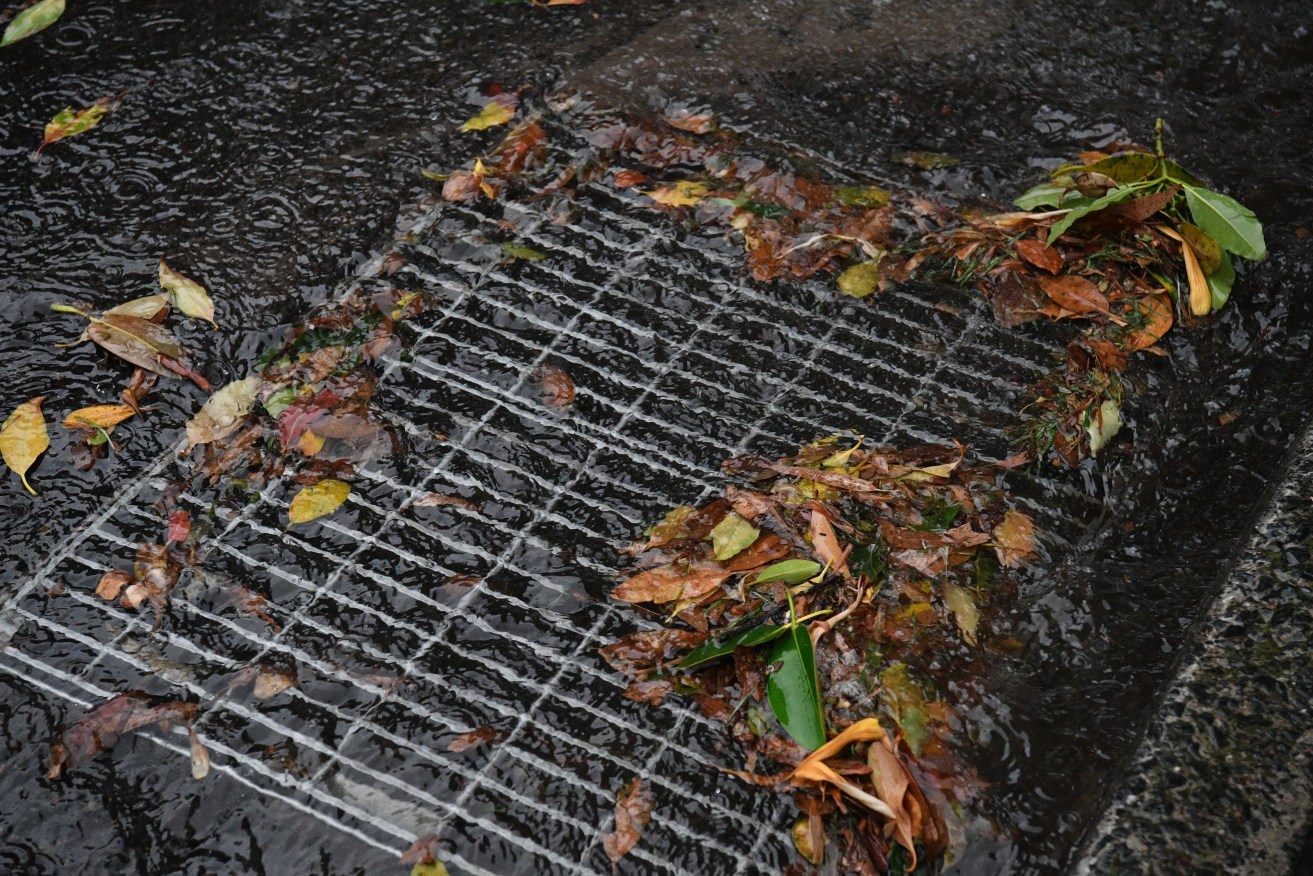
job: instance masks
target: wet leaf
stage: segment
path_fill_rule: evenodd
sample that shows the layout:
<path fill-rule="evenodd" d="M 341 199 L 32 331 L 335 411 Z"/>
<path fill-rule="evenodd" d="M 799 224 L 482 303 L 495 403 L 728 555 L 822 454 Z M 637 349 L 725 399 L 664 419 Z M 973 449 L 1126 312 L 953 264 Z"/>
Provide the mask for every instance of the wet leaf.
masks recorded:
<path fill-rule="evenodd" d="M 880 279 L 880 261 L 872 260 L 856 264 L 843 271 L 837 278 L 837 283 L 839 290 L 850 297 L 859 298 L 867 297 L 878 290 Z"/>
<path fill-rule="evenodd" d="M 217 329 L 214 317 L 215 312 L 213 303 L 204 287 L 187 277 L 173 270 L 161 259 L 159 263 L 159 284 L 168 294 L 174 306 L 184 315 L 208 321 Z"/>
<path fill-rule="evenodd" d="M 1116 401 L 1106 399 L 1096 411 L 1091 411 L 1090 420 L 1086 425 L 1086 430 L 1088 434 L 1091 455 L 1097 455 L 1111 438 L 1116 435 L 1122 424 L 1120 412 L 1120 407 Z"/>
<path fill-rule="evenodd" d="M 155 321 L 160 315 L 161 311 L 167 311 L 169 304 L 169 297 L 164 294 L 154 294 L 129 301 L 104 311 L 105 314 L 114 314 L 139 317 L 143 319 Z"/>
<path fill-rule="evenodd" d="M 680 599 L 686 600 L 697 599 L 713 591 L 732 574 L 717 563 L 702 562 L 689 564 L 685 569 L 675 564 L 666 565 L 634 575 L 615 588 L 611 594 L 614 599 L 631 602 L 649 602 L 660 604 Z"/>
<path fill-rule="evenodd" d="M 980 611 L 970 593 L 964 588 L 951 581 L 945 580 L 943 584 L 945 603 L 953 615 L 954 620 L 967 644 L 974 646 L 977 644 L 976 633 L 980 619 Z"/>
<path fill-rule="evenodd" d="M 167 523 L 166 540 L 166 545 L 185 542 L 191 530 L 191 520 L 189 512 L 183 509 L 177 509 L 170 513 Z"/>
<path fill-rule="evenodd" d="M 197 414 L 186 425 L 188 444 L 184 454 L 198 445 L 220 440 L 228 436 L 240 426 L 243 420 L 252 410 L 262 385 L 261 377 L 253 375 L 244 379 L 231 382 L 214 393 L 205 403 Z"/>
<path fill-rule="evenodd" d="M 814 866 L 819 866 L 823 859 L 825 844 L 825 836 L 823 830 L 814 829 L 820 820 L 804 814 L 796 820 L 791 830 L 791 834 L 795 847 L 801 856 Z"/>
<path fill-rule="evenodd" d="M 709 112 L 695 112 L 687 110 L 682 110 L 668 113 L 663 117 L 668 124 L 677 129 L 697 134 L 704 134 L 714 130 L 716 126 L 713 114 Z"/>
<path fill-rule="evenodd" d="M 434 507 L 455 506 L 464 508 L 473 511 L 479 511 L 478 507 L 473 501 L 460 497 L 430 492 L 414 502 L 414 507 Z"/>
<path fill-rule="evenodd" d="M 289 523 L 293 525 L 308 522 L 335 511 L 347 498 L 350 492 L 350 486 L 345 482 L 331 478 L 327 478 L 315 484 L 304 488 L 292 499 L 289 508 Z"/>
<path fill-rule="evenodd" d="M 208 775 L 210 768 L 210 759 L 209 754 L 193 728 L 189 727 L 190 759 L 192 774 L 193 778 L 198 781 L 203 779 Z"/>
<path fill-rule="evenodd" d="M 632 674 L 667 663 L 678 653 L 701 645 L 706 639 L 705 633 L 675 628 L 644 631 L 628 634 L 617 641 L 598 649 L 600 655 L 615 669 Z"/>
<path fill-rule="evenodd" d="M 1049 240 L 1051 244 L 1057 241 L 1075 222 L 1088 215 L 1125 200 L 1141 189 L 1135 184 L 1114 189 L 1102 197 L 1073 207 L 1065 216 L 1052 226 L 1049 232 Z"/>
<path fill-rule="evenodd" d="M 1179 192 L 1178 185 L 1164 190 L 1129 199 L 1107 208 L 1107 213 L 1123 218 L 1131 222 L 1144 222 L 1171 204 Z"/>
<path fill-rule="evenodd" d="M 894 840 L 910 855 L 909 870 L 916 870 L 917 861 L 916 842 L 926 827 L 934 827 L 927 824 L 929 813 L 925 808 L 925 802 L 912 777 L 893 749 L 893 744 L 887 735 L 871 744 L 867 754 L 867 763 L 871 771 L 871 779 L 876 791 L 876 795 L 892 812 Z"/>
<path fill-rule="evenodd" d="M 1032 239 L 1021 239 L 1015 245 L 1018 254 L 1027 262 L 1052 274 L 1057 274 L 1063 267 L 1064 261 L 1060 253 L 1055 249 L 1040 241 Z"/>
<path fill-rule="evenodd" d="M 1233 265 L 1229 254 L 1222 252 L 1218 270 L 1207 276 L 1213 310 L 1218 310 L 1227 303 L 1236 277 Z"/>
<path fill-rule="evenodd" d="M 76 111 L 71 105 L 58 112 L 44 128 L 43 141 L 34 153 L 38 156 L 45 147 L 69 137 L 85 133 L 98 125 L 113 107 L 114 98 L 103 98 L 90 106 Z"/>
<path fill-rule="evenodd" d="M 763 624 L 738 632 L 719 641 L 707 641 L 700 645 L 683 658 L 678 665 L 684 669 L 692 669 L 721 658 L 733 655 L 736 647 L 755 647 L 773 641 L 789 631 L 790 625 L 773 625 Z"/>
<path fill-rule="evenodd" d="M 95 431 L 100 430 L 108 431 L 118 424 L 133 416 L 136 412 L 131 406 L 124 404 L 115 405 L 96 405 L 79 409 L 66 416 L 62 424 L 65 428 Z"/>
<path fill-rule="evenodd" d="M 760 530 L 735 512 L 730 512 L 710 532 L 715 559 L 723 562 L 730 559 L 751 545 L 756 541 L 760 534 Z"/>
<path fill-rule="evenodd" d="M 795 585 L 811 579 L 821 572 L 823 568 L 821 564 L 811 560 L 801 559 L 792 559 L 779 562 L 762 569 L 753 580 L 754 584 L 768 583 L 777 581 L 786 585 Z"/>
<path fill-rule="evenodd" d="M 794 623 L 786 626 L 786 631 L 774 644 L 766 661 L 776 669 L 767 676 L 767 700 L 779 723 L 793 739 L 808 750 L 816 750 L 825 744 L 825 725 L 812 641 L 805 625 Z"/>
<path fill-rule="evenodd" d="M 1061 205 L 1068 191 L 1067 187 L 1051 184 L 1042 184 L 1032 188 L 1013 201 L 1014 205 L 1024 210 L 1034 210 L 1040 207 L 1056 208 Z"/>
<path fill-rule="evenodd" d="M 124 588 L 134 583 L 136 579 L 131 574 L 121 570 L 108 570 L 101 578 L 95 591 L 96 596 L 111 602 L 118 599 Z"/>
<path fill-rule="evenodd" d="M 893 161 L 899 164 L 924 170 L 944 169 L 954 167 L 960 164 L 960 159 L 944 154 L 926 151 L 910 151 L 898 153 L 893 156 Z"/>
<path fill-rule="evenodd" d="M 866 208 L 879 208 L 887 205 L 890 200 L 890 192 L 875 186 L 843 186 L 835 190 L 835 198 L 841 203 L 851 206 Z"/>
<path fill-rule="evenodd" d="M 197 712 L 199 705 L 150 695 L 139 691 L 127 691 L 93 707 L 71 724 L 63 727 L 51 747 L 51 764 L 48 777 L 57 780 L 66 769 L 74 769 L 97 755 L 114 747 L 122 736 L 147 725 L 175 721 L 192 721 Z"/>
<path fill-rule="evenodd" d="M 851 744 L 883 739 L 886 735 L 877 719 L 865 718 L 854 723 L 828 742 L 823 742 L 788 775 L 789 781 L 796 786 L 805 786 L 811 784 L 830 784 L 872 811 L 892 819 L 896 814 L 885 802 L 851 783 L 825 762 Z"/>
<path fill-rule="evenodd" d="M 261 666 L 255 676 L 252 693 L 255 698 L 263 701 L 274 697 L 290 688 L 295 687 L 297 683 L 297 677 L 291 670 L 280 668 Z"/>
<path fill-rule="evenodd" d="M 465 132 L 483 130 L 509 122 L 514 117 L 518 104 L 518 98 L 513 94 L 501 94 L 492 98 L 477 115 L 470 118 L 461 126 L 460 131 Z"/>
<path fill-rule="evenodd" d="M 1105 314 L 1109 312 L 1108 298 L 1090 281 L 1082 277 L 1067 275 L 1039 277 L 1040 286 L 1044 293 L 1062 308 L 1075 314 L 1101 313 Z"/>
<path fill-rule="evenodd" d="M 449 876 L 447 869 L 436 857 L 439 839 L 437 834 L 430 833 L 419 837 L 400 855 L 400 863 L 404 865 L 413 865 L 411 876 Z"/>
<path fill-rule="evenodd" d="M 1182 222 L 1177 225 L 1177 230 L 1185 240 L 1194 250 L 1198 258 L 1199 265 L 1205 275 L 1211 275 L 1220 269 L 1224 253 L 1217 241 L 1196 226 L 1190 223 Z"/>
<path fill-rule="evenodd" d="M 829 518 L 817 505 L 813 504 L 811 514 L 809 535 L 816 555 L 828 567 L 846 579 L 853 577 L 846 563 L 846 554 L 839 541 Z"/>
<path fill-rule="evenodd" d="M 58 20 L 65 10 L 65 0 L 40 0 L 16 15 L 9 23 L 0 39 L 0 47 L 6 46 L 40 32 Z"/>
<path fill-rule="evenodd" d="M 576 392 L 575 386 L 569 375 L 562 369 L 556 366 L 544 363 L 535 370 L 535 378 L 539 391 L 540 396 L 544 404 L 557 409 L 563 408 L 575 402 Z"/>
<path fill-rule="evenodd" d="M 636 777 L 623 788 L 617 796 L 614 824 L 611 831 L 602 836 L 603 849 L 613 864 L 618 863 L 639 841 L 643 830 L 649 822 L 655 802 L 649 786 Z"/>
<path fill-rule="evenodd" d="M 1187 202 L 1194 224 L 1211 237 L 1225 250 L 1247 259 L 1260 260 L 1267 254 L 1262 227 L 1253 212 L 1228 196 L 1197 186 L 1186 184 L 1184 188 Z"/>
<path fill-rule="evenodd" d="M 1157 156 L 1149 153 L 1135 152 L 1127 152 L 1110 156 L 1092 165 L 1089 169 L 1103 174 L 1123 185 L 1140 181 L 1157 172 L 1159 167 L 1159 160 Z"/>
<path fill-rule="evenodd" d="M 518 260 L 535 261 L 545 258 L 545 254 L 525 244 L 512 241 L 502 243 L 502 250 L 509 258 Z"/>
<path fill-rule="evenodd" d="M 1034 523 L 1029 516 L 1019 511 L 1008 509 L 1001 524 L 994 528 L 992 535 L 1000 562 L 1006 567 L 1016 567 L 1034 555 L 1035 545 Z"/>
<path fill-rule="evenodd" d="M 1152 346 L 1171 329 L 1174 319 L 1171 301 L 1166 294 L 1147 295 L 1135 302 L 1133 306 L 1143 323 L 1143 327 L 1129 332 L 1124 341 L 1125 349 L 1130 353 Z"/>
<path fill-rule="evenodd" d="M 643 193 L 655 202 L 667 206 L 694 206 L 704 199 L 710 190 L 707 184 L 694 181 L 681 181 L 670 185 L 661 187 Z"/>
<path fill-rule="evenodd" d="M 455 753 L 459 753 L 482 744 L 491 744 L 503 740 L 510 732 L 506 730 L 497 730 L 486 724 L 453 739 L 447 746 L 447 750 Z"/>
<path fill-rule="evenodd" d="M 207 380 L 191 369 L 184 352 L 176 338 L 168 329 L 148 319 L 122 313 L 106 312 L 100 317 L 67 305 L 55 304 L 50 307 L 55 312 L 76 314 L 91 321 L 83 337 L 92 341 L 104 349 L 139 368 L 161 375 L 187 377 L 207 391 L 211 388 Z"/>
<path fill-rule="evenodd" d="M 49 447 L 49 438 L 41 406 L 46 397 L 40 396 L 17 406 L 0 429 L 0 456 L 8 467 L 19 476 L 24 486 L 30 494 L 36 495 L 36 490 L 28 483 L 27 472 L 36 461 Z"/>

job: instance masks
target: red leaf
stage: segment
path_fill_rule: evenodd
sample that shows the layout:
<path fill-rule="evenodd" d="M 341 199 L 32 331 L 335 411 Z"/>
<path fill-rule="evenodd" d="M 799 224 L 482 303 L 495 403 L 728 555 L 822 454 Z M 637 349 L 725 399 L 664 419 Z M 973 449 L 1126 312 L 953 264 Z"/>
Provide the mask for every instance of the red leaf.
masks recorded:
<path fill-rule="evenodd" d="M 166 545 L 184 542 L 188 537 L 191 525 L 190 514 L 185 510 L 179 509 L 174 511 L 169 515 L 167 528 Z"/>
<path fill-rule="evenodd" d="M 73 723 L 62 728 L 59 737 L 52 744 L 49 778 L 58 779 L 65 768 L 72 769 L 114 746 L 123 735 L 150 724 L 174 721 L 192 721 L 196 715 L 199 704 L 172 700 L 136 691 L 127 691 L 93 707 Z"/>

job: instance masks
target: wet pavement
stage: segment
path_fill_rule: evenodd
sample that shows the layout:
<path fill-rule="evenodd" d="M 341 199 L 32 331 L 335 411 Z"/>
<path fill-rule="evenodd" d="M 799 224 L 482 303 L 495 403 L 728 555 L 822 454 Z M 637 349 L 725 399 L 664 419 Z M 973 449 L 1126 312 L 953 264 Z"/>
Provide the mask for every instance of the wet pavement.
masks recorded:
<path fill-rule="evenodd" d="M 990 654 L 979 706 L 963 716 L 974 763 L 992 787 L 980 807 L 1008 833 L 967 853 L 963 873 L 1050 872 L 1067 868 L 1126 764 L 1195 620 L 1209 605 L 1308 406 L 1310 173 L 1303 162 L 1313 44 L 1297 3 L 1147 11 L 1131 3 L 1081 4 L 828 3 L 634 4 L 598 2 L 561 10 L 478 3 L 419 11 L 353 3 L 224 4 L 221 13 L 179 3 L 80 4 L 47 33 L 5 50 L 0 98 L 2 355 L 11 368 L 0 409 L 46 393 L 51 414 L 114 397 L 126 373 L 93 348 L 54 349 L 79 329 L 46 309 L 56 299 L 105 306 L 149 292 L 160 255 L 216 292 L 222 332 L 192 328 L 186 338 L 213 383 L 224 384 L 305 313 L 371 272 L 399 228 L 419 228 L 404 281 L 444 287 L 449 296 L 409 361 L 393 362 L 384 397 L 412 429 L 449 437 L 379 471 L 348 517 L 289 547 L 277 519 L 285 496 L 276 485 L 217 537 L 207 568 L 277 596 L 287 635 L 226 614 L 202 581 L 190 587 L 162 640 L 89 596 L 99 566 L 159 527 L 141 514 L 201 393 L 177 382 L 151 395 L 160 410 L 115 432 L 124 449 L 85 474 L 66 465 L 73 439 L 56 427 L 30 502 L 13 478 L 3 488 L 3 591 L 23 622 L 3 662 L 2 861 L 16 872 L 387 872 L 410 837 L 441 825 L 457 871 L 606 872 L 596 844 L 614 789 L 639 771 L 665 777 L 658 824 L 629 872 L 771 872 L 788 860 L 778 801 L 750 794 L 699 763 L 733 759 L 695 713 L 628 705 L 589 647 L 634 620 L 602 605 L 614 547 L 676 501 L 693 499 L 733 449 L 770 450 L 848 425 L 897 439 L 962 437 L 997 455 L 1010 406 L 1059 337 L 1003 332 L 959 289 L 908 288 L 874 308 L 833 305 L 824 284 L 745 284 L 731 248 L 601 199 L 575 227 L 531 226 L 552 259 L 506 273 L 478 253 L 498 233 L 485 216 L 425 206 L 436 190 L 418 168 L 456 166 L 472 153 L 455 131 L 491 83 L 590 92 L 609 102 L 705 104 L 762 139 L 803 147 L 832 169 L 925 191 L 1006 199 L 1064 156 L 1120 138 L 1145 138 L 1162 115 L 1180 160 L 1263 218 L 1272 256 L 1246 276 L 1224 315 L 1172 341 L 1170 358 L 1141 364 L 1127 433 L 1096 466 L 1052 477 L 1027 497 L 1051 514 L 1053 565 L 1031 581 L 999 631 L 1025 643 L 1018 654 Z M 232 699 L 210 719 L 216 774 L 198 786 L 187 776 L 185 736 L 130 741 L 60 784 L 44 780 L 46 741 L 75 708 L 132 685 L 213 694 L 238 664 L 272 655 L 297 665 L 302 687 L 266 704 Z M 97 129 L 28 160 L 43 123 L 60 108 L 126 89 L 124 106 Z M 542 358 L 584 374 L 578 414 L 546 417 L 527 400 L 526 373 Z M 478 519 L 419 519 L 405 510 L 418 485 L 446 477 L 489 503 Z M 449 754 L 450 734 L 498 721 L 515 735 L 500 753 Z M 418 688 L 382 703 L 369 678 L 401 667 L 417 668 Z M 889 162 L 909 148 L 947 152 L 959 167 L 922 173 Z M 431 586 L 451 572 L 484 578 L 473 591 Z M 647 469 L 613 448 L 640 443 Z"/>

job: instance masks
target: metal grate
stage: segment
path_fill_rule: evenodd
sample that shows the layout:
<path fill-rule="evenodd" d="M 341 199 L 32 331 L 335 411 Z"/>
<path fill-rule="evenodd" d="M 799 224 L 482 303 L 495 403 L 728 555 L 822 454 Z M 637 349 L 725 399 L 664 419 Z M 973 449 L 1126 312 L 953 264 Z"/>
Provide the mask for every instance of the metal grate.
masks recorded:
<path fill-rule="evenodd" d="M 780 454 L 820 434 L 848 427 L 887 443 L 960 439 L 998 456 L 1025 387 L 1048 367 L 1048 346 L 997 327 L 979 302 L 956 290 L 909 286 L 870 304 L 834 301 L 826 285 L 760 286 L 742 280 L 739 258 L 721 240 L 681 233 L 612 191 L 588 187 L 567 226 L 522 205 L 440 206 L 423 215 L 396 247 L 408 262 L 394 278 L 379 278 L 380 257 L 343 294 L 381 282 L 438 292 L 443 303 L 418 319 L 419 339 L 409 353 L 387 360 L 377 402 L 410 438 L 411 454 L 363 467 L 347 505 L 329 519 L 286 531 L 287 481 L 278 479 L 203 541 L 204 569 L 180 585 L 164 629 L 91 595 L 104 569 L 130 566 L 137 542 L 158 540 L 160 521 L 150 508 L 173 467 L 172 452 L 50 557 L 42 571 L 2 606 L 23 628 L 0 654 L 0 668 L 79 708 L 128 688 L 169 689 L 211 702 L 196 726 L 217 770 L 373 846 L 397 853 L 421 833 L 437 832 L 452 872 L 607 874 L 599 837 L 610 827 L 615 791 L 634 776 L 649 778 L 657 801 L 653 820 L 622 872 L 777 872 L 788 859 L 789 801 L 727 779 L 714 766 L 738 762 L 716 726 L 679 700 L 656 708 L 623 699 L 624 683 L 595 657 L 596 647 L 642 623 L 633 612 L 605 601 L 617 571 L 615 549 L 668 507 L 709 497 L 724 457 L 750 450 Z M 299 685 L 263 702 L 228 684 L 236 672 L 257 662 L 294 667 Z M 1025 497 L 1056 491 L 1071 506 L 1086 500 L 1069 486 L 1022 483 L 1019 499 L 1050 532 L 1072 536 L 1078 516 Z M 533 371 L 549 361 L 572 375 L 579 397 L 565 413 L 544 408 L 536 398 Z M 267 596 L 281 630 L 239 612 L 221 593 L 229 579 Z M 506 219 L 546 260 L 503 264 L 497 257 Z M 453 753 L 452 739 L 486 724 L 504 734 L 499 742 Z M 470 497 L 479 509 L 412 507 L 429 490 Z M 186 736 L 150 733 L 155 744 L 186 758 Z M 214 497 L 202 491 L 181 497 L 195 512 L 210 509 Z"/>

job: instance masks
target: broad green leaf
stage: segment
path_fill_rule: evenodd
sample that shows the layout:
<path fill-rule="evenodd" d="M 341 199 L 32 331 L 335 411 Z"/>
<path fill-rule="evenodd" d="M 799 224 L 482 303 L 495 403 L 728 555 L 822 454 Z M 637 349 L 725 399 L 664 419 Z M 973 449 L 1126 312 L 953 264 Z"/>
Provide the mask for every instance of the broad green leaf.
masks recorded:
<path fill-rule="evenodd" d="M 678 664 L 680 668 L 691 669 L 732 654 L 736 647 L 753 647 L 767 643 L 778 638 L 790 629 L 789 625 L 769 625 L 763 624 L 742 631 L 720 641 L 707 641 L 687 654 Z"/>
<path fill-rule="evenodd" d="M 11 470 L 18 474 L 28 492 L 36 496 L 36 491 L 27 480 L 26 473 L 35 462 L 49 448 L 49 438 L 41 407 L 44 397 L 37 397 L 20 405 L 13 411 L 0 429 L 0 457 Z"/>
<path fill-rule="evenodd" d="M 503 243 L 502 248 L 503 252 L 512 259 L 535 261 L 545 258 L 545 254 L 529 246 L 522 243 L 512 241 Z"/>
<path fill-rule="evenodd" d="M 1033 210 L 1039 207 L 1057 208 L 1061 205 L 1064 197 L 1069 190 L 1063 186 L 1048 184 L 1041 184 L 1030 189 L 1013 201 L 1016 206 L 1024 210 Z"/>
<path fill-rule="evenodd" d="M 1225 305 L 1229 299 L 1236 275 L 1229 254 L 1222 252 L 1219 269 L 1211 274 L 1207 275 L 1206 280 L 1210 291 L 1212 310 L 1216 311 Z"/>
<path fill-rule="evenodd" d="M 1223 249 L 1247 259 L 1260 260 L 1265 256 L 1266 250 L 1262 227 L 1253 212 L 1228 196 L 1198 186 L 1184 185 L 1186 198 L 1194 224 L 1218 242 Z"/>
<path fill-rule="evenodd" d="M 873 294 L 879 287 L 880 275 L 880 260 L 870 260 L 852 266 L 843 271 L 837 278 L 837 283 L 839 290 L 850 297 L 863 298 Z"/>
<path fill-rule="evenodd" d="M 1089 439 L 1091 455 L 1096 455 L 1119 430 L 1122 424 L 1119 404 L 1114 400 L 1105 400 L 1095 412 L 1091 412 L 1086 427 Z"/>
<path fill-rule="evenodd" d="M 1113 189 L 1104 196 L 1072 208 L 1063 218 L 1051 228 L 1048 237 L 1050 243 L 1055 241 L 1077 221 L 1085 216 L 1125 200 L 1144 187 L 1144 184 L 1132 184 Z"/>
<path fill-rule="evenodd" d="M 65 10 L 65 0 L 42 0 L 25 9 L 12 19 L 0 39 L 0 47 L 7 46 L 45 29 L 58 20 Z"/>
<path fill-rule="evenodd" d="M 289 508 L 289 524 L 296 524 L 308 522 L 335 511 L 346 499 L 350 492 L 350 486 L 345 482 L 331 478 L 327 478 L 315 484 L 304 488 L 292 499 Z"/>
<path fill-rule="evenodd" d="M 514 117 L 518 101 L 514 95 L 499 95 L 488 102 L 483 108 L 479 114 L 469 119 L 461 126 L 460 131 L 465 132 L 482 130 L 507 123 Z"/>
<path fill-rule="evenodd" d="M 242 380 L 233 381 L 216 391 L 205 403 L 197 414 L 185 425 L 188 442 L 187 452 L 197 445 L 212 442 L 226 437 L 238 428 L 242 420 L 252 409 L 262 383 L 261 378 L 253 375 Z"/>
<path fill-rule="evenodd" d="M 1204 183 L 1192 174 L 1187 171 L 1174 161 L 1167 159 L 1163 159 L 1163 172 L 1170 181 L 1187 185 L 1203 187 Z"/>
<path fill-rule="evenodd" d="M 812 752 L 826 743 L 825 724 L 812 644 L 807 626 L 797 623 L 786 626 L 786 633 L 775 642 L 768 657 L 768 664 L 779 667 L 767 677 L 767 698 L 772 710 L 782 726 L 794 740 Z"/>
<path fill-rule="evenodd" d="M 715 559 L 722 562 L 731 558 L 752 544 L 760 536 L 760 530 L 738 514 L 731 511 L 710 532 Z"/>
<path fill-rule="evenodd" d="M 1143 180 L 1152 175 L 1156 175 L 1160 167 L 1160 159 L 1153 154 L 1138 152 L 1127 152 L 1113 155 L 1095 163 L 1088 169 L 1108 176 L 1118 183 L 1123 185 Z"/>
<path fill-rule="evenodd" d="M 159 263 L 159 284 L 169 295 L 174 305 L 185 315 L 209 321 L 217 330 L 217 324 L 214 318 L 214 305 L 205 288 L 184 275 L 172 270 L 162 258 Z"/>
<path fill-rule="evenodd" d="M 875 186 L 844 186 L 837 189 L 835 196 L 841 203 L 851 206 L 870 208 L 882 207 L 888 204 L 890 199 L 890 192 Z"/>
<path fill-rule="evenodd" d="M 778 582 L 788 585 L 795 585 L 811 579 L 821 572 L 823 567 L 815 561 L 803 559 L 791 559 L 775 563 L 762 569 L 753 580 L 754 584 Z"/>
<path fill-rule="evenodd" d="M 45 127 L 43 134 L 43 141 L 36 151 L 37 156 L 47 146 L 69 137 L 81 134 L 97 126 L 111 109 L 111 99 L 102 99 L 91 106 L 77 111 L 71 105 L 60 111 Z"/>

